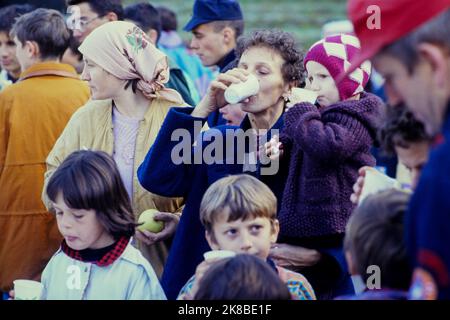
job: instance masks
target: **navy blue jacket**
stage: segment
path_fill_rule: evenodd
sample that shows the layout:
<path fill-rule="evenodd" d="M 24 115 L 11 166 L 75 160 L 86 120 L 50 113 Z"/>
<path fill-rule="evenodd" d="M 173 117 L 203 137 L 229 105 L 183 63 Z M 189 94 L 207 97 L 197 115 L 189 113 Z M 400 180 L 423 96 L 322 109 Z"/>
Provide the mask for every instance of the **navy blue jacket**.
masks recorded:
<path fill-rule="evenodd" d="M 429 160 L 422 172 L 419 183 L 411 200 L 409 210 L 406 216 L 407 245 L 415 267 L 414 276 L 411 293 L 413 298 L 434 298 L 435 293 L 439 299 L 450 299 L 450 195 L 450 113 L 448 113 L 443 129 L 444 142 L 433 149 L 430 153 Z M 430 291 L 425 288 L 436 287 L 438 292 L 432 292 L 428 295 Z M 446 110 L 450 111 L 450 104 Z"/>
<path fill-rule="evenodd" d="M 196 267 L 203 259 L 203 253 L 210 250 L 205 238 L 205 231 L 199 219 L 199 209 L 202 198 L 208 187 L 216 181 L 229 175 L 244 173 L 244 165 L 237 163 L 236 157 L 242 157 L 242 154 L 237 154 L 237 146 L 235 142 L 233 152 L 234 164 L 217 163 L 207 164 L 203 162 L 199 164 L 175 164 L 172 160 L 172 150 L 176 150 L 180 143 L 178 139 L 171 140 L 172 133 L 189 133 L 189 147 L 193 144 L 195 138 L 199 136 L 199 132 L 194 132 L 195 120 L 201 123 L 200 127 L 206 122 L 206 118 L 196 118 L 191 116 L 192 108 L 172 108 L 169 112 L 155 141 L 138 170 L 138 178 L 143 187 L 152 193 L 170 197 L 184 197 L 186 202 L 162 277 L 161 283 L 169 299 L 175 299 L 182 287 L 195 272 Z M 256 177 L 268 185 L 274 193 L 280 203 L 287 174 L 287 166 L 280 166 L 279 172 L 275 175 L 260 175 L 263 166 L 258 163 L 254 172 L 245 172 Z M 225 137 L 227 129 L 232 132 L 238 131 L 239 127 L 234 126 L 219 126 L 202 134 L 188 159 L 193 159 L 205 150 L 211 142 L 211 137 L 218 134 Z M 283 122 L 283 117 L 280 117 L 272 129 L 282 130 Z M 250 123 L 247 116 L 242 123 L 240 128 L 246 130 L 250 128 Z M 267 141 L 270 139 L 270 130 Z"/>

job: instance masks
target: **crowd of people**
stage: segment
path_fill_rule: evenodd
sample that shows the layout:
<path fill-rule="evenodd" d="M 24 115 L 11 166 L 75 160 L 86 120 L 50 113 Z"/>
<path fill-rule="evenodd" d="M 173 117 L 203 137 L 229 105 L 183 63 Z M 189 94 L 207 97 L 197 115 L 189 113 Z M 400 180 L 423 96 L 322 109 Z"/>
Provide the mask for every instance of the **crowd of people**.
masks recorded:
<path fill-rule="evenodd" d="M 450 203 L 445 193 L 450 185 L 450 104 L 450 1 L 348 0 L 348 21 L 328 25 L 323 37 L 308 48 L 302 48 L 293 35 L 283 30 L 265 29 L 244 33 L 244 12 L 237 0 L 194 0 L 192 17 L 183 29 L 193 34 L 190 43 L 184 43 L 178 32 L 176 12 L 144 2 L 124 6 L 120 0 L 67 0 L 68 17 L 57 10 L 25 4 L 13 4 L 0 8 L 0 298 L 16 299 L 15 279 L 37 280 L 42 286 L 41 299 L 188 300 L 244 299 L 249 300 L 395 300 L 450 299 L 450 252 L 447 247 L 450 231 Z M 406 181 L 384 186 L 372 178 L 375 169 L 381 181 L 396 181 L 381 172 L 380 148 L 408 172 Z M 235 103 L 226 96 L 234 87 L 247 85 L 255 77 L 258 89 Z M 140 222 L 149 209 L 155 211 L 154 220 L 162 223 L 162 231 L 146 230 Z"/>

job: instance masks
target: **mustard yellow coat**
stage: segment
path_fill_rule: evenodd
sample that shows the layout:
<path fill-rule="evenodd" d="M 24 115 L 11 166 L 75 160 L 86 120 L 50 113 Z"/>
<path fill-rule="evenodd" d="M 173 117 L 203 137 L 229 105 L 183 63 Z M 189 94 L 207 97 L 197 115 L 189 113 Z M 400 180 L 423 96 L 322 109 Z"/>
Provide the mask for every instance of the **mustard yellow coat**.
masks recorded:
<path fill-rule="evenodd" d="M 85 83 L 81 81 L 73 68 L 68 65 L 54 62 L 36 63 L 22 73 L 19 81 L 0 92 L 0 290 L 6 291 L 11 288 L 13 280 L 20 278 L 39 280 L 41 272 L 60 244 L 61 240 L 54 216 L 48 212 L 41 200 L 41 193 L 44 181 L 44 174 L 46 170 L 45 159 L 73 113 L 89 99 L 89 89 Z"/>
<path fill-rule="evenodd" d="M 47 171 L 45 175 L 45 184 L 47 184 L 52 174 L 67 156 L 74 151 L 84 149 L 100 150 L 112 155 L 114 147 L 114 141 L 112 115 L 112 100 L 91 100 L 76 112 L 72 117 L 47 158 Z M 180 214 L 182 210 L 183 198 L 166 198 L 146 191 L 140 184 L 137 178 L 137 170 L 154 141 L 170 108 L 175 104 L 160 98 L 154 98 L 151 103 L 149 108 L 139 126 L 136 140 L 132 205 L 136 218 L 146 209 L 153 208 L 163 212 L 169 212 Z M 166 243 L 159 242 L 150 246 L 137 242 L 138 247 L 145 257 L 149 260 L 159 277 L 162 272 L 164 264 L 168 254 L 168 247 Z M 51 207 L 43 188 L 42 198 L 48 208 Z"/>

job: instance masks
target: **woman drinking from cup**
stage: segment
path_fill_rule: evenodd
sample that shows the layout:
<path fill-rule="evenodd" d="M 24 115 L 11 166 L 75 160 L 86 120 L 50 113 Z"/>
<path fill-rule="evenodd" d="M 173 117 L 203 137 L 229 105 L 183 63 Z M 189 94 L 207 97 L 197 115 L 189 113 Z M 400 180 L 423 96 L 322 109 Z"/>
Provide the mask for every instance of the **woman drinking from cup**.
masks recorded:
<path fill-rule="evenodd" d="M 286 172 L 280 168 L 268 168 L 258 156 L 258 146 L 267 141 L 283 127 L 283 112 L 292 88 L 304 81 L 303 56 L 294 39 L 290 34 L 281 31 L 265 30 L 255 32 L 239 40 L 237 49 L 238 67 L 218 76 L 211 84 L 207 94 L 194 109 L 172 108 L 169 113 L 155 142 L 138 171 L 139 180 L 144 187 L 151 192 L 165 196 L 184 196 L 186 203 L 164 272 L 162 279 L 162 284 L 169 299 L 174 299 L 183 285 L 195 271 L 196 266 L 203 260 L 203 253 L 210 249 L 204 237 L 205 232 L 199 220 L 199 208 L 202 197 L 208 187 L 220 178 L 233 174 L 249 173 L 268 185 L 277 197 L 281 200 Z M 208 115 L 226 105 L 224 93 L 231 85 L 245 82 L 253 76 L 258 80 L 259 91 L 250 96 L 243 94 L 239 102 L 241 107 L 247 114 L 240 126 L 220 126 L 205 132 L 198 137 L 200 129 L 206 121 Z M 240 148 L 238 142 L 244 142 Z"/>

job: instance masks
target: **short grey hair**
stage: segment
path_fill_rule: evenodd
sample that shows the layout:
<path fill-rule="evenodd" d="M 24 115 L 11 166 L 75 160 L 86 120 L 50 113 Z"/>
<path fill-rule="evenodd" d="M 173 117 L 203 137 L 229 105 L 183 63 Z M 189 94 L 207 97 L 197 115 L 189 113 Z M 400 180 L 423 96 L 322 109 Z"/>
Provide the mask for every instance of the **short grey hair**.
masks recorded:
<path fill-rule="evenodd" d="M 236 51 L 237 60 L 239 60 L 245 51 L 253 47 L 265 47 L 280 55 L 285 60 L 281 70 L 285 83 L 293 82 L 298 86 L 303 86 L 305 78 L 304 55 L 298 43 L 292 34 L 281 30 L 273 29 L 263 29 L 254 31 L 248 35 L 241 36 L 238 40 Z"/>

